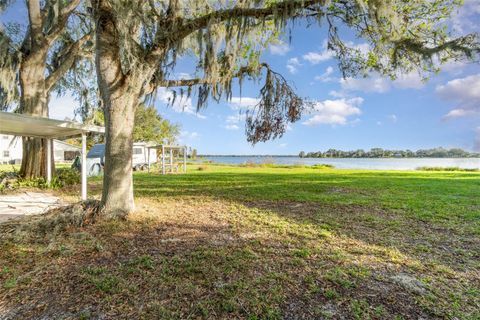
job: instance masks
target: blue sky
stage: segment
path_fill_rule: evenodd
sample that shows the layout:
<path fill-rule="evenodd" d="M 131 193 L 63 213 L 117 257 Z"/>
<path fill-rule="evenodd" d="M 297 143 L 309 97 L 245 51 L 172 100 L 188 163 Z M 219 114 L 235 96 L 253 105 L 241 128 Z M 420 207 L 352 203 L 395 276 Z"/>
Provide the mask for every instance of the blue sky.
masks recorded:
<path fill-rule="evenodd" d="M 252 146 L 246 140 L 241 112 L 256 102 L 259 86 L 244 84 L 241 100 L 238 91 L 231 102 L 210 103 L 207 109 L 195 112 L 195 100 L 184 100 L 172 106 L 165 104 L 170 93 L 161 89 L 155 105 L 164 117 L 182 126 L 181 143 L 198 149 L 200 154 L 296 154 L 300 151 L 314 151 L 335 148 L 345 150 L 378 147 L 393 149 L 414 149 L 437 147 L 459 147 L 468 150 L 480 150 L 480 64 L 453 63 L 446 65 L 441 73 L 434 76 L 425 84 L 417 74 L 409 74 L 394 82 L 372 74 L 369 78 L 351 79 L 342 79 L 337 68 L 335 58 L 325 48 L 325 31 L 318 27 L 306 28 L 300 25 L 293 29 L 291 43 L 280 43 L 269 48 L 261 59 L 267 62 L 277 71 L 282 73 L 297 89 L 299 95 L 317 101 L 315 111 L 303 116 L 301 120 L 291 125 L 282 138 Z M 467 0 L 465 6 L 453 19 L 453 27 L 460 32 L 480 32 L 480 0 Z M 76 102 L 69 96 L 51 99 L 50 110 L 51 117 L 60 118 L 71 117 Z M 177 72 L 188 74 L 194 72 L 187 58 L 178 63 Z M 3 14 L 3 20 L 18 18 L 23 13 L 13 8 Z M 361 47 L 363 43 L 361 39 L 352 39 L 355 44 Z"/>

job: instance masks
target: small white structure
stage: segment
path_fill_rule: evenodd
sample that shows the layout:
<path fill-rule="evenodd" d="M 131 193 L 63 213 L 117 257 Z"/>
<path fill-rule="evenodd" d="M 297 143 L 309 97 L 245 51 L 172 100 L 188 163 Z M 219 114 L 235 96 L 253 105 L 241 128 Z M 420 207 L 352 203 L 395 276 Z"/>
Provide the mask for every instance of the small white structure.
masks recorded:
<path fill-rule="evenodd" d="M 82 135 L 82 139 L 81 158 L 82 158 L 81 183 L 81 198 L 86 201 L 87 195 L 86 155 L 86 133 L 91 132 L 104 133 L 104 127 L 89 125 L 68 121 L 63 121 L 20 114 L 16 114 L 7 112 L 0 112 L 0 134 L 6 134 L 25 137 L 34 137 L 47 139 L 47 161 L 46 165 L 47 173 L 47 182 L 50 184 L 52 176 L 51 167 L 52 163 L 51 150 L 51 140 L 55 139 Z"/>
<path fill-rule="evenodd" d="M 181 167 L 186 174 L 187 147 L 188 146 L 163 145 L 156 145 L 154 146 L 149 146 L 148 149 L 158 150 L 161 151 L 160 160 L 161 173 L 164 175 L 168 173 L 179 173 Z M 149 158 L 148 161 L 148 169 L 150 173 L 150 167 L 151 163 Z M 148 154 L 150 155 L 150 150 Z"/>
<path fill-rule="evenodd" d="M 11 135 L 2 134 L 0 137 L 0 164 L 17 164 L 21 163 L 22 158 L 23 154 L 22 149 L 23 143 L 22 138 L 17 136 Z M 53 141 L 54 159 L 55 163 L 63 163 L 71 161 L 77 156 L 81 154 L 81 147 L 70 144 L 63 141 L 58 140 L 54 139 Z"/>
<path fill-rule="evenodd" d="M 155 144 L 144 142 L 134 142 L 133 146 L 132 165 L 134 170 L 146 170 L 151 164 L 155 164 L 157 161 L 157 151 L 151 147 Z"/>

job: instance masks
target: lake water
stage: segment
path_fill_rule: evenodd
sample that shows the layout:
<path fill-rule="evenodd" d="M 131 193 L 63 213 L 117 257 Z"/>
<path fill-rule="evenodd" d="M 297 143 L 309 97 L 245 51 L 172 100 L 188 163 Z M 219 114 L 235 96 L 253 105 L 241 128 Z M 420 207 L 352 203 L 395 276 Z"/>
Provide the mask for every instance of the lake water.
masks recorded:
<path fill-rule="evenodd" d="M 201 159 L 208 161 L 212 161 L 216 163 L 233 164 L 258 163 L 270 163 L 290 165 L 304 165 L 329 164 L 341 169 L 365 169 L 388 170 L 415 170 L 416 168 L 425 166 L 432 167 L 449 167 L 472 168 L 480 169 L 480 158 L 310 158 L 288 157 L 252 156 L 238 156 L 234 157 L 228 156 L 210 156 Z"/>

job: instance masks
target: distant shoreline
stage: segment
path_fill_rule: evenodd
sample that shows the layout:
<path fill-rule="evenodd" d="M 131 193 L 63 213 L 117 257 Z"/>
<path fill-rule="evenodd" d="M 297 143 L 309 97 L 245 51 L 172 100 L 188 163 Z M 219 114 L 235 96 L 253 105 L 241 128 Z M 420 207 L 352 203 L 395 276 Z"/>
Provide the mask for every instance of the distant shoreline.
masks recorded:
<path fill-rule="evenodd" d="M 464 169 L 480 169 L 480 158 L 466 157 L 468 158 L 445 158 L 447 157 L 439 158 L 428 157 L 416 158 L 409 158 L 405 157 L 401 158 L 392 157 L 376 158 L 337 158 L 333 157 L 327 158 L 301 158 L 297 156 L 271 156 L 259 155 L 253 156 L 237 155 L 235 156 L 205 156 L 197 159 L 197 163 L 208 162 L 230 164 L 239 164 L 248 165 L 259 164 L 266 165 L 270 164 L 283 165 L 303 165 L 307 166 L 318 165 L 330 165 L 339 169 L 364 169 L 387 170 L 414 170 L 420 167 L 443 168 L 451 168 L 456 167 Z"/>
<path fill-rule="evenodd" d="M 226 157 L 235 157 L 235 158 L 239 157 L 266 158 L 270 157 L 275 158 L 288 158 L 311 159 L 480 159 L 480 155 L 471 156 L 465 157 L 450 157 L 452 156 L 444 157 L 433 157 L 435 156 L 429 157 L 430 156 L 420 157 L 417 156 L 413 157 L 300 157 L 297 155 L 198 155 L 197 158 L 203 158 Z"/>
<path fill-rule="evenodd" d="M 345 150 L 330 149 L 323 151 L 306 152 L 302 151 L 295 155 L 240 155 L 236 154 L 228 155 L 201 155 L 205 157 L 289 157 L 287 158 L 295 157 L 309 159 L 380 159 L 384 158 L 391 159 L 399 159 L 406 158 L 410 159 L 433 158 L 444 158 L 459 159 L 480 158 L 480 153 L 467 151 L 459 148 L 454 148 L 448 149 L 441 147 L 436 148 L 412 150 L 408 149 L 402 150 L 392 150 L 380 148 L 372 148 L 369 150 L 360 149 L 344 151 Z"/>

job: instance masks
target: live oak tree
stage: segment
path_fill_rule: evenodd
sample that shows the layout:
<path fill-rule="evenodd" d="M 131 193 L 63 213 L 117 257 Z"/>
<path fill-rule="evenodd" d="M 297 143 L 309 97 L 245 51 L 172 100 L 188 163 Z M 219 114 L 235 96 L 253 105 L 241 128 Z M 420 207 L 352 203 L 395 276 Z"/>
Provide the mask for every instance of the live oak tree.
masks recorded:
<path fill-rule="evenodd" d="M 113 217 L 122 217 L 134 209 L 132 174 L 132 146 L 135 109 L 143 99 L 155 97 L 156 88 L 166 87 L 175 91 L 172 97 L 196 95 L 198 108 L 205 106 L 212 99 L 231 98 L 236 79 L 240 85 L 244 79 L 262 80 L 259 103 L 247 113 L 246 122 L 247 140 L 253 143 L 281 136 L 285 131 L 287 123 L 298 120 L 310 104 L 298 96 L 285 79 L 260 58 L 269 41 L 276 39 L 295 20 L 303 20 L 310 24 L 317 24 L 328 29 L 328 49 L 334 53 L 344 76 L 365 75 L 372 71 L 394 78 L 400 73 L 419 71 L 424 74 L 437 71 L 439 64 L 452 59 L 475 59 L 479 51 L 477 35 L 466 35 L 454 38 L 445 26 L 449 16 L 461 3 L 457 0 L 236 0 L 152 0 L 144 1 L 122 0 L 91 0 L 95 29 L 95 57 L 99 91 L 105 109 L 106 131 L 106 158 L 102 202 L 106 213 Z M 176 59 L 184 56 L 195 57 L 197 66 L 192 72 L 192 78 L 186 79 L 175 76 Z M 347 29 L 368 44 L 367 52 L 344 40 L 342 34 Z"/>
<path fill-rule="evenodd" d="M 142 141 L 149 142 L 151 141 L 160 144 L 174 144 L 178 138 L 180 131 L 180 126 L 169 121 L 163 118 L 162 117 L 154 106 L 146 106 L 145 104 L 141 104 L 136 108 L 135 115 L 133 137 L 133 141 L 138 142 Z"/>
<path fill-rule="evenodd" d="M 70 84 L 76 80 L 82 72 L 80 60 L 87 54 L 91 43 L 90 34 L 88 30 L 87 15 L 79 10 L 80 0 L 65 1 L 61 0 L 26 0 L 26 8 L 28 15 L 28 23 L 24 25 L 17 23 L 11 23 L 4 26 L 0 24 L 0 109 L 6 109 L 15 106 L 18 112 L 34 116 L 49 117 L 48 102 L 51 92 L 56 89 L 61 90 L 60 86 L 66 74 L 73 68 L 77 68 L 76 74 L 72 76 Z M 46 176 L 46 140 L 37 138 L 24 138 L 22 163 L 20 172 L 24 177 L 29 178 Z M 0 12 L 14 1 L 0 0 Z"/>

